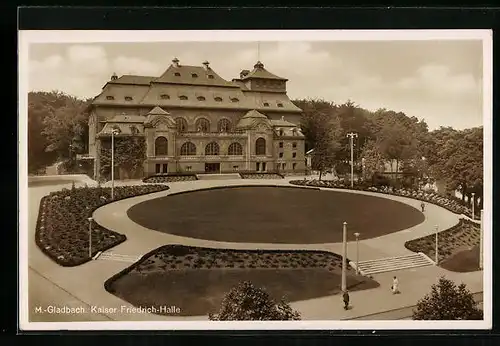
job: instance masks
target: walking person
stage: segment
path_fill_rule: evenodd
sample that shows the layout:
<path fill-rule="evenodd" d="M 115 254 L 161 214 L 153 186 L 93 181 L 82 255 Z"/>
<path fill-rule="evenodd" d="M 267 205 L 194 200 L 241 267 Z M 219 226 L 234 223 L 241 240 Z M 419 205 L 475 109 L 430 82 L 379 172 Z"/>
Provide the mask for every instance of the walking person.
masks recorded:
<path fill-rule="evenodd" d="M 400 293 L 399 290 L 399 284 L 398 280 L 396 276 L 394 276 L 393 279 L 393 283 L 391 288 L 393 293 L 393 294 L 397 294 Z"/>
<path fill-rule="evenodd" d="M 347 289 L 343 294 L 344 310 L 348 310 L 349 306 L 349 295 Z"/>
<path fill-rule="evenodd" d="M 421 202 L 421 208 L 422 214 L 425 210 L 425 203 L 423 202 Z"/>

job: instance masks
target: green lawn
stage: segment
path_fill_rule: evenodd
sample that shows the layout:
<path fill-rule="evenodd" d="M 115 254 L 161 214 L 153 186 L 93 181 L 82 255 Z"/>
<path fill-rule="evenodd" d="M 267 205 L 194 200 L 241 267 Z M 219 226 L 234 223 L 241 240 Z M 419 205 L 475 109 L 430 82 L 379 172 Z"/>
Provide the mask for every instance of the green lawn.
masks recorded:
<path fill-rule="evenodd" d="M 342 225 L 344 221 L 348 222 L 349 240 L 354 240 L 353 232 L 361 232 L 360 240 L 380 236 L 412 227 L 424 221 L 424 215 L 418 210 L 405 204 L 384 198 L 343 192 L 322 191 L 302 188 L 260 187 L 237 187 L 197 191 L 178 194 L 143 202 L 134 206 L 128 210 L 128 216 L 135 222 L 147 228 L 167 233 L 188 237 L 220 241 L 266 243 L 290 243 L 297 244 L 338 242 L 342 241 Z"/>

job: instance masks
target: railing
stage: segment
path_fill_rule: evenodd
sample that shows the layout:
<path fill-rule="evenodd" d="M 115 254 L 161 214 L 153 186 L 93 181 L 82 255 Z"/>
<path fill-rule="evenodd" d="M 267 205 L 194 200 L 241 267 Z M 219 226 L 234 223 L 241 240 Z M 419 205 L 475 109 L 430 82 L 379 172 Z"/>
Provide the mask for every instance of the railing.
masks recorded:
<path fill-rule="evenodd" d="M 179 132 L 178 134 L 177 132 L 177 137 L 218 137 L 237 138 L 246 138 L 247 136 L 245 132 Z"/>

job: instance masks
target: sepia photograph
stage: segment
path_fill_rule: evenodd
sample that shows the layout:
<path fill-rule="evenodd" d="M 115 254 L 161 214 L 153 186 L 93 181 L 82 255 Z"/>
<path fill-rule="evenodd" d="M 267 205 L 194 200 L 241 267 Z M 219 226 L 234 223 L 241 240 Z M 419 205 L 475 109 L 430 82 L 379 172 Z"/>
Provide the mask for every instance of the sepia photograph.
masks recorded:
<path fill-rule="evenodd" d="M 19 310 L 21 330 L 331 329 L 488 329 L 492 327 L 492 34 L 489 30 L 306 31 L 19 31 Z"/>

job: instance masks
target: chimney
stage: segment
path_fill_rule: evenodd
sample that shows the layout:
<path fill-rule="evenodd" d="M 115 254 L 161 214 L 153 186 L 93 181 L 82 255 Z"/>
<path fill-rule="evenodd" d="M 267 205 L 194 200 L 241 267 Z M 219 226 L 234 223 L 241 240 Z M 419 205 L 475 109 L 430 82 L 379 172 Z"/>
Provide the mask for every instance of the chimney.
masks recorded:
<path fill-rule="evenodd" d="M 209 62 L 208 61 L 204 61 L 203 63 L 205 70 L 209 71 L 208 70 L 210 69 L 209 64 Z"/>
<path fill-rule="evenodd" d="M 242 79 L 247 76 L 250 72 L 249 70 L 242 70 L 240 73 L 240 79 Z"/>
<path fill-rule="evenodd" d="M 172 62 L 174 67 L 179 67 L 179 59 L 175 58 L 172 60 Z"/>
<path fill-rule="evenodd" d="M 113 75 L 111 77 L 111 81 L 114 81 L 118 79 L 117 75 L 115 74 L 117 73 L 113 73 Z"/>

